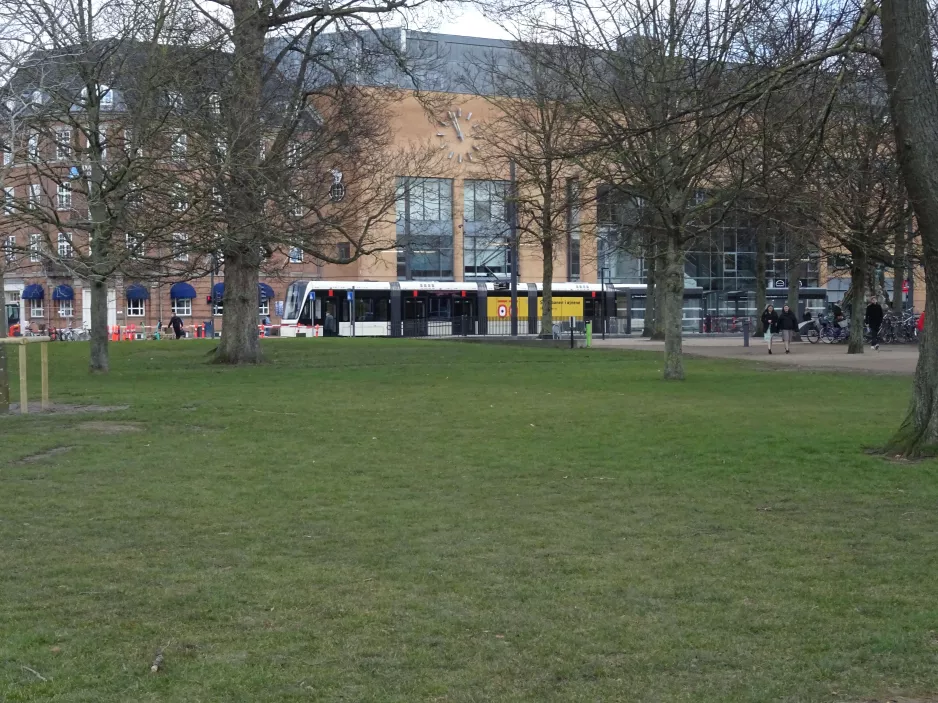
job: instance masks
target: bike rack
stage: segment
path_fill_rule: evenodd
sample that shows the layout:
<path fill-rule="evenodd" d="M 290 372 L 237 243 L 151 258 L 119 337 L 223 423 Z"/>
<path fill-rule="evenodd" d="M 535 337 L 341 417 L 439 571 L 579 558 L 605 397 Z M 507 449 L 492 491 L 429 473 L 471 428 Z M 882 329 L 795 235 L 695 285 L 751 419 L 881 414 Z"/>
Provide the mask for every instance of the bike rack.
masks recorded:
<path fill-rule="evenodd" d="M 20 401 L 20 414 L 28 414 L 27 363 L 27 344 L 40 343 L 41 369 L 41 409 L 44 411 L 49 409 L 48 357 L 48 343 L 51 337 L 28 337 L 0 338 L 0 344 L 11 346 L 19 345 L 19 379 Z"/>

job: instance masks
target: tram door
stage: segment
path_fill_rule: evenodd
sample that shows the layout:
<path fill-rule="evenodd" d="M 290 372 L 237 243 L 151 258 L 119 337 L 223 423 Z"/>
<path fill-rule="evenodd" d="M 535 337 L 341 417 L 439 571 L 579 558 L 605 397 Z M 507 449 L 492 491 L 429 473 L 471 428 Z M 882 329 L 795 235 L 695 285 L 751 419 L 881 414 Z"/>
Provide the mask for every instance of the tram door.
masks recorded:
<path fill-rule="evenodd" d="M 474 334 L 475 320 L 475 310 L 474 299 L 466 297 L 455 297 L 453 300 L 453 310 L 452 335 L 467 335 Z"/>
<path fill-rule="evenodd" d="M 323 336 L 338 336 L 339 322 L 340 319 L 338 306 L 339 298 L 335 296 L 333 291 L 328 291 L 334 295 L 316 296 L 315 307 L 314 324 L 321 326 Z"/>
<path fill-rule="evenodd" d="M 428 336 L 427 302 L 425 298 L 417 297 L 404 297 L 403 316 L 403 336 L 407 337 Z"/>
<path fill-rule="evenodd" d="M 593 333 L 601 331 L 602 319 L 602 300 L 598 295 L 596 298 L 588 297 L 584 298 L 584 315 L 583 324 L 585 330 L 585 322 L 593 322 Z"/>

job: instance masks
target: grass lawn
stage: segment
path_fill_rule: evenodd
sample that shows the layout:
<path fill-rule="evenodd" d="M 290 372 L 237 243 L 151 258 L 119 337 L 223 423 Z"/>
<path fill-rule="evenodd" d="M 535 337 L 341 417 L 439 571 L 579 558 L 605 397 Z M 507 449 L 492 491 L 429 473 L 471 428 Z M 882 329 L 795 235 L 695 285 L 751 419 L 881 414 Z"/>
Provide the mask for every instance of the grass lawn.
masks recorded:
<path fill-rule="evenodd" d="M 760 370 L 729 362 L 689 361 L 686 383 L 664 384 L 658 355 L 606 351 L 527 349 L 440 342 L 323 339 L 265 341 L 269 363 L 259 368 L 222 369 L 205 364 L 205 342 L 114 344 L 113 371 L 106 379 L 87 376 L 85 344 L 52 345 L 52 400 L 131 406 L 110 415 L 0 418 L 0 702 L 293 701 L 405 702 L 553 701 L 851 701 L 896 695 L 921 696 L 938 691 L 938 481 L 935 462 L 899 466 L 862 453 L 896 428 L 909 394 L 910 378 Z M 35 462 L 22 459 L 59 446 L 71 449 Z M 165 650 L 162 672 L 148 671 L 158 648 Z M 129 433 L 89 421 L 140 425 Z"/>

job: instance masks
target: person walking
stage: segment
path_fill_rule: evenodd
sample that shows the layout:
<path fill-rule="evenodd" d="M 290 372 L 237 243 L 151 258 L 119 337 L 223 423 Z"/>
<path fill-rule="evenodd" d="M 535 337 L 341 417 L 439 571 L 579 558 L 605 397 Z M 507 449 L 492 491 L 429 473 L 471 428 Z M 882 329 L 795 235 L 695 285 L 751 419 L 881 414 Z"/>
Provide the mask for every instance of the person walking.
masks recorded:
<path fill-rule="evenodd" d="M 883 309 L 875 296 L 871 298 L 865 314 L 865 322 L 869 325 L 871 334 L 871 347 L 878 351 L 879 349 L 879 334 L 884 316 Z"/>
<path fill-rule="evenodd" d="M 173 330 L 175 334 L 175 337 L 177 340 L 183 337 L 184 331 L 183 332 L 184 326 L 183 320 L 179 316 L 174 314 L 169 321 L 169 325 Z"/>
<path fill-rule="evenodd" d="M 798 322 L 797 317 L 787 304 L 783 306 L 783 310 L 778 320 L 778 325 L 784 346 L 786 354 L 790 353 L 790 345 L 794 335 L 798 329 Z"/>
<path fill-rule="evenodd" d="M 763 313 L 761 319 L 764 336 L 768 346 L 768 353 L 772 355 L 772 334 L 778 332 L 778 326 L 779 318 L 778 314 L 775 310 L 773 305 L 769 304 Z"/>

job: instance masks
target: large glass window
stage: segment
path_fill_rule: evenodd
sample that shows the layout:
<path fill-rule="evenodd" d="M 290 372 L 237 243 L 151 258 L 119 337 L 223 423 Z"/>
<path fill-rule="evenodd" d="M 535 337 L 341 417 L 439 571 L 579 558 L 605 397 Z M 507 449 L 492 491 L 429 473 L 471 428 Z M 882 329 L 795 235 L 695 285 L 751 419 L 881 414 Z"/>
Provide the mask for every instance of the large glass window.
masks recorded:
<path fill-rule="evenodd" d="M 508 191 L 508 181 L 466 180 L 464 184 L 464 236 L 463 240 L 465 280 L 482 279 L 503 279 L 508 277 L 510 261 L 507 238 L 510 234 L 505 202 Z"/>
<path fill-rule="evenodd" d="M 405 280 L 412 279 L 453 280 L 453 270 L 452 179 L 400 178 L 398 182 L 398 195 L 396 204 L 398 253 L 398 277 Z"/>
<path fill-rule="evenodd" d="M 610 186 L 601 186 L 597 192 L 598 270 L 606 270 L 606 280 L 621 283 L 645 283 L 642 255 L 647 238 L 645 224 L 648 214 L 642 200 L 628 193 Z M 573 254 L 577 254 L 576 269 L 579 269 L 579 240 L 575 246 L 571 240 L 571 278 L 574 270 Z"/>
<path fill-rule="evenodd" d="M 187 298 L 174 298 L 172 301 L 172 313 L 181 317 L 191 316 L 192 312 L 192 300 Z"/>

